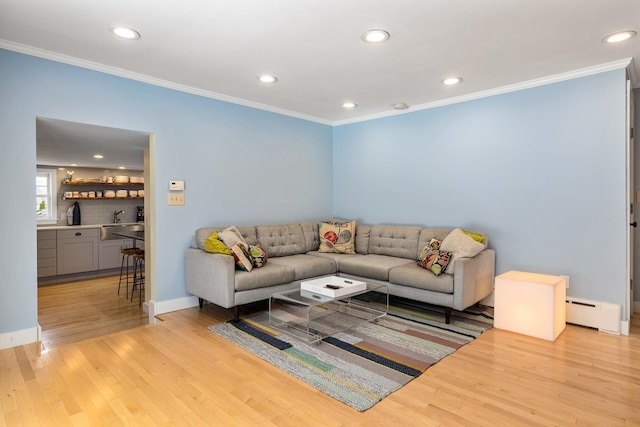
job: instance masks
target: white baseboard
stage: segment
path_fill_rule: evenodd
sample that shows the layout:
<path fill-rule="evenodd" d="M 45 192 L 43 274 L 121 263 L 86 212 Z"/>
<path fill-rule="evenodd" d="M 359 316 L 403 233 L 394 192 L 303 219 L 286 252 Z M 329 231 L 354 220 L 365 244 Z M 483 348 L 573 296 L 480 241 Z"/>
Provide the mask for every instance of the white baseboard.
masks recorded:
<path fill-rule="evenodd" d="M 12 331 L 0 334 L 0 350 L 37 342 L 39 337 L 38 334 L 39 326 L 34 326 L 36 327 L 16 331 Z"/>
<path fill-rule="evenodd" d="M 630 322 L 628 321 L 621 321 L 620 324 L 620 334 L 624 336 L 628 336 L 630 332 Z"/>
<path fill-rule="evenodd" d="M 193 296 L 189 296 L 163 301 L 157 301 L 149 300 L 148 305 L 148 311 L 150 319 L 158 315 L 166 313 L 180 310 L 188 308 L 195 307 L 199 305 L 197 297 Z"/>

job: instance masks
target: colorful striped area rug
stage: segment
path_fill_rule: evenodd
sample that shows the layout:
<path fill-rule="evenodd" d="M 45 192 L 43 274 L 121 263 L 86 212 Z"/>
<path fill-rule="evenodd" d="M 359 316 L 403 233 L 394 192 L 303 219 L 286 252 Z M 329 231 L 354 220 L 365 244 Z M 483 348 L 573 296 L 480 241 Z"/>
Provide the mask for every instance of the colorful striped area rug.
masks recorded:
<path fill-rule="evenodd" d="M 238 322 L 230 321 L 208 327 L 211 331 L 238 345 L 257 356 L 325 393 L 359 411 L 365 411 L 424 372 L 428 368 L 492 327 L 493 319 L 492 309 L 485 307 L 472 307 L 463 312 L 453 311 L 450 324 L 445 324 L 443 308 L 391 296 L 388 314 L 372 323 L 364 322 L 351 329 L 336 334 L 314 345 L 271 328 L 268 312 L 264 311 L 241 318 Z M 377 294 L 368 293 L 368 303 L 381 304 Z"/>

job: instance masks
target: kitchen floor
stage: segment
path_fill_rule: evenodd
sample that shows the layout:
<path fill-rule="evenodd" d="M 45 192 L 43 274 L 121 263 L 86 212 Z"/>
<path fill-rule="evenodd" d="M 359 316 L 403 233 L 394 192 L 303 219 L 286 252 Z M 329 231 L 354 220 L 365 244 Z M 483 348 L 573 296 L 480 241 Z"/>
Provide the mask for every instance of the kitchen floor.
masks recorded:
<path fill-rule="evenodd" d="M 131 285 L 129 289 L 129 295 L 125 297 L 125 287 L 124 282 L 118 296 L 118 275 L 38 287 L 38 321 L 42 328 L 41 342 L 43 350 L 52 348 L 146 325 L 148 324 L 148 316 L 138 304 L 138 293 L 131 302 Z"/>

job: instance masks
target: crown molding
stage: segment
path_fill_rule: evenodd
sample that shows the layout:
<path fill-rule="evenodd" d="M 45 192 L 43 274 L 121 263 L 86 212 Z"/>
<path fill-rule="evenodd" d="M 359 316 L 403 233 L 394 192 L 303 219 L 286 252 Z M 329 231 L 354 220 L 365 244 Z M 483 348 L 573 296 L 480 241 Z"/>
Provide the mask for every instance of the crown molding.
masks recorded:
<path fill-rule="evenodd" d="M 115 67 L 33 47 L 0 39 L 0 48 L 1 48 L 33 56 L 108 74 L 154 85 L 182 92 L 257 109 L 318 123 L 331 126 L 332 122 L 324 119 L 251 101 L 193 87 L 165 80 Z"/>
<path fill-rule="evenodd" d="M 400 115 L 483 98 L 536 87 L 624 68 L 629 70 L 631 81 L 635 84 L 638 80 L 638 76 L 634 75 L 634 70 L 631 66 L 633 59 L 628 58 L 518 83 L 478 92 L 416 105 L 407 110 L 401 111 L 388 111 L 344 120 L 332 121 L 251 101 L 164 80 L 119 68 L 29 46 L 0 39 L 0 48 L 71 65 L 150 84 L 178 91 L 283 115 L 334 127 L 344 125 Z"/>
<path fill-rule="evenodd" d="M 400 112 L 386 111 L 382 113 L 359 117 L 353 119 L 337 121 L 333 122 L 333 126 L 338 126 L 394 116 L 450 105 L 493 96 L 551 84 L 564 81 L 597 74 L 610 71 L 627 68 L 632 71 L 632 57 L 620 60 L 549 76 L 487 90 L 431 102 L 413 106 L 408 110 Z M 631 76 L 632 83 L 635 76 Z"/>

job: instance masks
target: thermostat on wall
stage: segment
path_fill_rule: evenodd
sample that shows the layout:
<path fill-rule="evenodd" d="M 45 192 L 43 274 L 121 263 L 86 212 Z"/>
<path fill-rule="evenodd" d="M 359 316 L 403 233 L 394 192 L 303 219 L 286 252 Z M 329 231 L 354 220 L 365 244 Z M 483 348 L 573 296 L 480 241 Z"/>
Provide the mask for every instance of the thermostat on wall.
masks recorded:
<path fill-rule="evenodd" d="M 180 180 L 181 181 L 170 181 L 169 186 L 169 190 L 172 191 L 184 191 L 184 181 Z"/>

